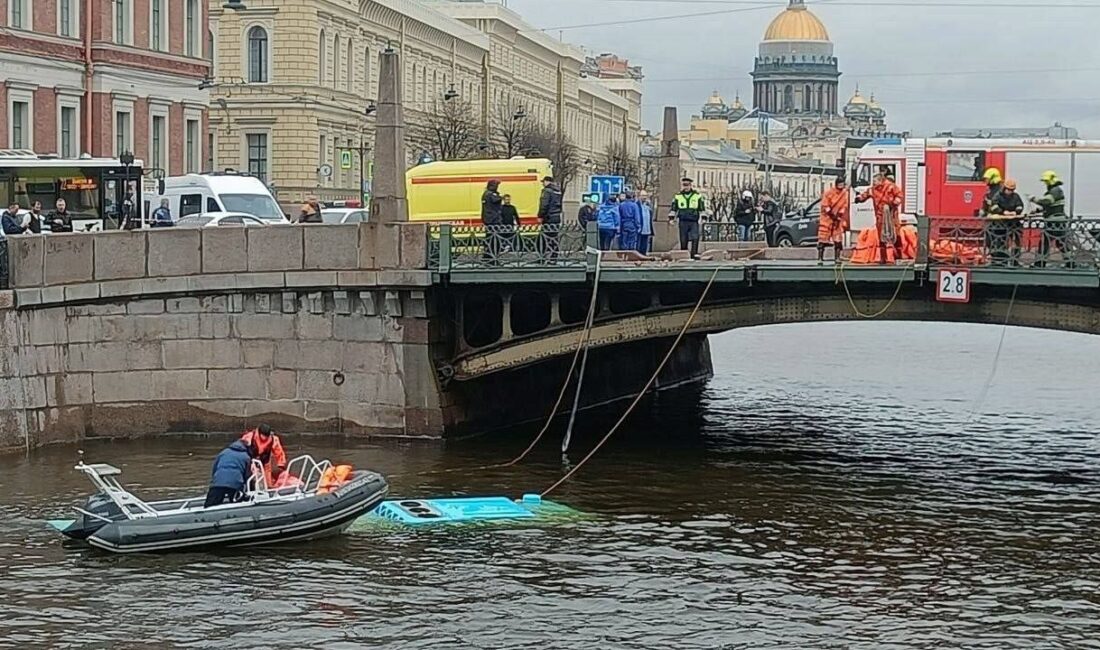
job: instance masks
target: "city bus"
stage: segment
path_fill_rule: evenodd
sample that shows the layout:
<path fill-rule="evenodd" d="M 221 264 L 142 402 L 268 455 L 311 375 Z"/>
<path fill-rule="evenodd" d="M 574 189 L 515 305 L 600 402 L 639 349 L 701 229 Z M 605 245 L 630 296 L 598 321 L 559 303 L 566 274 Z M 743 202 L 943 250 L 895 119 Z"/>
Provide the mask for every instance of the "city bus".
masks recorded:
<path fill-rule="evenodd" d="M 142 161 L 136 160 L 130 165 L 123 165 L 119 159 L 83 157 L 75 159 L 68 159 L 21 150 L 0 150 L 0 204 L 4 209 L 17 202 L 23 210 L 28 210 L 35 201 L 41 201 L 43 214 L 47 214 L 54 209 L 57 198 L 64 198 L 72 215 L 74 232 L 81 232 L 121 228 L 127 210 L 136 210 L 138 215 L 149 212 L 143 201 L 143 174 Z"/>

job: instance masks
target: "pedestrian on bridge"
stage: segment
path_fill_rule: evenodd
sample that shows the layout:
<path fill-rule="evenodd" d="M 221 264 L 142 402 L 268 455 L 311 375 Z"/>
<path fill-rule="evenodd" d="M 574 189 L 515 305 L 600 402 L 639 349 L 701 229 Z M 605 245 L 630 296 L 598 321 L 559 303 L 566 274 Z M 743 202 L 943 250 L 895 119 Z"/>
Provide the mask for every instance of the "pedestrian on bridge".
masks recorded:
<path fill-rule="evenodd" d="M 638 237 L 642 223 L 642 211 L 641 207 L 634 197 L 633 192 L 627 192 L 624 199 L 620 205 L 620 221 L 619 250 L 626 251 L 636 250 L 638 245 Z"/>
<path fill-rule="evenodd" d="M 641 210 L 642 218 L 641 226 L 638 237 L 638 252 L 644 255 L 648 255 L 650 251 L 653 237 L 653 206 L 647 193 L 644 190 L 639 193 L 639 205 Z"/>
<path fill-rule="evenodd" d="M 542 179 L 543 189 L 540 196 L 540 204 L 537 216 L 541 225 L 540 240 L 540 252 L 545 258 L 552 261 L 557 259 L 559 243 L 558 238 L 562 220 L 563 206 L 563 198 L 561 189 L 554 181 L 553 177 L 547 176 Z"/>
<path fill-rule="evenodd" d="M 601 205 L 597 213 L 597 224 L 599 236 L 599 246 L 602 251 L 611 250 L 613 244 L 620 231 L 621 215 L 616 196 L 609 194 Z"/>
<path fill-rule="evenodd" d="M 684 177 L 681 182 L 682 191 L 674 196 L 668 220 L 678 222 L 679 228 L 680 250 L 690 250 L 691 259 L 699 259 L 700 225 L 700 218 L 705 209 L 705 203 L 702 195 L 695 191 L 692 178 Z"/>

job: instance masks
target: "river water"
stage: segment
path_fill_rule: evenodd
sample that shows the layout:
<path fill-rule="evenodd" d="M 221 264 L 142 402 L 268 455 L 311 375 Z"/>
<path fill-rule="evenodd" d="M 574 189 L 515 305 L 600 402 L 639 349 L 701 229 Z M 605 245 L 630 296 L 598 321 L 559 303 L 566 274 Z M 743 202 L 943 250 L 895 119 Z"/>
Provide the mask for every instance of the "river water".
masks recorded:
<path fill-rule="evenodd" d="M 88 493 L 86 480 L 72 471 L 76 447 L 55 447 L 0 461 L 0 647 L 111 648 L 767 648 L 1100 648 L 1100 338 L 1018 329 L 1008 329 L 992 385 L 986 391 L 1001 328 L 946 324 L 849 323 L 757 328 L 712 338 L 716 376 L 707 386 L 666 395 L 648 406 L 553 498 L 590 515 L 558 523 L 396 530 L 358 526 L 344 537 L 293 547 L 120 558 L 62 546 L 41 520 L 63 516 Z M 556 439 L 515 469 L 416 476 L 415 472 L 507 459 L 525 445 L 529 431 L 440 444 L 351 444 L 335 439 L 285 438 L 292 453 L 308 451 L 392 474 L 393 493 L 407 497 L 461 493 L 517 495 L 545 488 L 563 472 Z M 118 464 L 139 494 L 160 496 L 193 486 L 201 491 L 211 458 L 227 440 L 187 437 L 167 440 L 86 443 L 87 458 Z M 570 460 L 575 463 L 606 429 L 612 413 L 584 415 Z"/>

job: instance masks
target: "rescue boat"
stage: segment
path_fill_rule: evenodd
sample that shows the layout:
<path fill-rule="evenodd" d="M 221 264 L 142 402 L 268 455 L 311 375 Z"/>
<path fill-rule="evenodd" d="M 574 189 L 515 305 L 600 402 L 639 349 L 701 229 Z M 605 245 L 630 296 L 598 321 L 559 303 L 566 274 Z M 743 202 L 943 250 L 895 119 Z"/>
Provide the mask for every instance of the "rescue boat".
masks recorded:
<path fill-rule="evenodd" d="M 77 464 L 74 469 L 87 475 L 97 489 L 84 506 L 76 509 L 78 519 L 53 521 L 49 524 L 68 537 L 114 553 L 165 552 L 210 547 L 229 547 L 268 544 L 314 539 L 342 533 L 358 518 L 374 509 L 388 495 L 388 483 L 379 473 L 362 470 L 350 470 L 345 466 L 334 467 L 328 460 L 318 461 L 307 455 L 292 459 L 285 472 L 296 479 L 281 487 L 268 487 L 261 467 L 254 471 L 239 501 L 205 508 L 205 494 L 183 499 L 147 502 L 122 487 L 119 481 L 121 470 L 108 464 Z"/>

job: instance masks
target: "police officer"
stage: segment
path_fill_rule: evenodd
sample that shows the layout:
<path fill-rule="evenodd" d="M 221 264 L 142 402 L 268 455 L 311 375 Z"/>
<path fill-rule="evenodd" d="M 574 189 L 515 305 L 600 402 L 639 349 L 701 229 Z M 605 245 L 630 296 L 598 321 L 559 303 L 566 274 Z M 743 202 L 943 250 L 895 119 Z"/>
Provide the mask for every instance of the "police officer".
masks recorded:
<path fill-rule="evenodd" d="M 693 189 L 693 180 L 686 177 L 682 179 L 682 190 L 673 199 L 669 216 L 670 221 L 679 221 L 680 250 L 686 250 L 690 249 L 691 259 L 698 259 L 698 255 L 700 236 L 700 217 L 705 208 L 704 197 Z"/>
<path fill-rule="evenodd" d="M 1054 171 L 1049 170 L 1042 173 L 1041 179 L 1047 190 L 1042 197 L 1029 197 L 1029 201 L 1041 208 L 1044 224 L 1040 252 L 1040 258 L 1036 264 L 1037 268 L 1045 266 L 1052 244 L 1060 251 L 1067 267 L 1074 267 L 1073 262 L 1069 260 L 1066 248 L 1066 229 L 1068 218 L 1065 211 L 1065 194 L 1062 182 Z"/>

